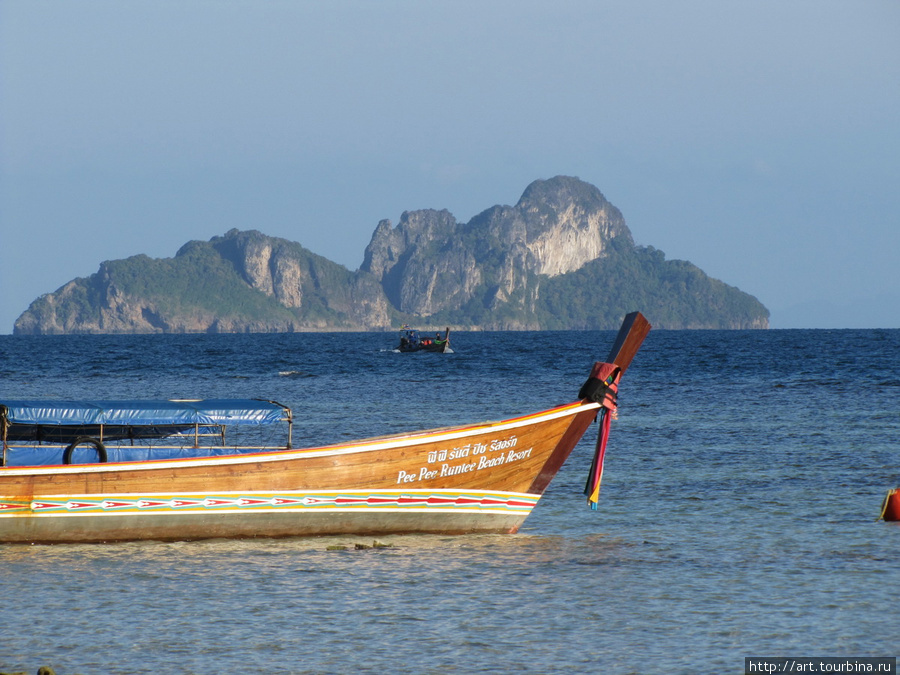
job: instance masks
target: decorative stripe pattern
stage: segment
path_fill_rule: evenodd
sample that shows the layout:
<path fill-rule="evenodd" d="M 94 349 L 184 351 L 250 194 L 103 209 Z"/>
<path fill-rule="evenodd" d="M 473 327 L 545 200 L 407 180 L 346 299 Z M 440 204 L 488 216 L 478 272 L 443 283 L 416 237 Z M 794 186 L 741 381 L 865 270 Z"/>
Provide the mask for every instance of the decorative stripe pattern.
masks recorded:
<path fill-rule="evenodd" d="M 24 515 L 43 516 L 78 514 L 94 515 L 117 514 L 221 512 L 343 510 L 401 510 L 510 512 L 529 513 L 538 501 L 539 495 L 513 493 L 472 491 L 460 493 L 449 490 L 395 492 L 384 491 L 283 492 L 266 494 L 251 494 L 111 496 L 54 496 L 31 501 L 0 498 L 0 517 Z"/>

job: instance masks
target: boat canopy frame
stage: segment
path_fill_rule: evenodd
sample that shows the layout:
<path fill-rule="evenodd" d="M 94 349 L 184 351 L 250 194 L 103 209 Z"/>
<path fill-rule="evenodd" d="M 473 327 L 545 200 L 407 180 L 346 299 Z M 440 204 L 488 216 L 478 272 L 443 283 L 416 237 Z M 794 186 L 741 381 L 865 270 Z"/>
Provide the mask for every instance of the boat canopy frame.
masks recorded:
<path fill-rule="evenodd" d="M 3 450 L 2 467 L 7 464 L 7 451 L 10 441 L 65 443 L 86 436 L 97 437 L 98 441 L 162 438 L 193 431 L 195 447 L 199 445 L 200 436 L 221 436 L 224 445 L 225 428 L 229 426 L 258 426 L 287 423 L 287 449 L 292 447 L 293 414 L 290 408 L 275 401 L 259 399 L 173 399 L 166 400 L 0 400 L 0 438 Z"/>

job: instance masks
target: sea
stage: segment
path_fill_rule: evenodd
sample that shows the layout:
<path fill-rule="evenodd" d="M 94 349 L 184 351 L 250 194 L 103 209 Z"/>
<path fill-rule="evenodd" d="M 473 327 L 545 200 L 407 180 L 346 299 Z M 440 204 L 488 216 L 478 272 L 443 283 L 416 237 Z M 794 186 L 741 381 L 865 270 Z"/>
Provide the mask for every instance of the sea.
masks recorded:
<path fill-rule="evenodd" d="M 743 674 L 747 657 L 896 657 L 900 651 L 900 524 L 878 521 L 886 490 L 900 486 L 900 330 L 652 331 L 623 379 L 610 437 L 598 510 L 589 509 L 583 491 L 598 426 L 593 425 L 516 535 L 408 536 L 362 537 L 63 545 L 0 545 L 0 672 L 34 672 L 47 665 L 59 675 L 143 674 L 472 673 Z M 594 361 L 606 359 L 615 331 L 452 332 L 453 354 L 398 353 L 393 333 L 90 336 L 0 336 L 0 399 L 261 398 L 276 400 L 293 408 L 297 446 L 515 416 L 574 400 Z"/>

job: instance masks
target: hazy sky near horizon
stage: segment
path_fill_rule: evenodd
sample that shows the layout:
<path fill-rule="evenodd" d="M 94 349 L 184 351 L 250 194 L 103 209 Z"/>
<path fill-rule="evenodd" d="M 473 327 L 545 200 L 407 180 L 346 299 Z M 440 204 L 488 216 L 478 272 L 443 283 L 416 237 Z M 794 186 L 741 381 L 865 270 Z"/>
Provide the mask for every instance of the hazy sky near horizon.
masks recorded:
<path fill-rule="evenodd" d="M 397 221 L 404 210 L 445 207 L 462 223 L 495 204 L 514 204 L 532 180 L 564 174 L 590 182 L 621 210 L 636 242 L 696 264 L 708 274 L 755 296 L 771 310 L 772 328 L 900 327 L 900 1 L 760 0 L 749 1 L 457 0 L 453 2 L 252 0 L 0 0 L 0 333 L 6 333 L 34 298 L 96 271 L 102 261 L 137 255 L 171 257 L 188 240 L 206 240 L 237 227 L 286 238 L 355 270 L 379 220 Z"/>

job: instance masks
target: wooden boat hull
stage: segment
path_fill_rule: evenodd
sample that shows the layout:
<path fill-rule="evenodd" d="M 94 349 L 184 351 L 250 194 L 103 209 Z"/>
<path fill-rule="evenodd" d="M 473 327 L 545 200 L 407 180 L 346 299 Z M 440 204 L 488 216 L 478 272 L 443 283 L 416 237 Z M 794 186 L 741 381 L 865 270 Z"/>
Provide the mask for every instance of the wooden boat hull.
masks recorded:
<path fill-rule="evenodd" d="M 881 517 L 886 521 L 900 521 L 900 489 L 892 489 L 887 494 L 883 503 Z"/>
<path fill-rule="evenodd" d="M 143 539 L 178 540 L 218 537 L 272 537 L 350 534 L 516 532 L 598 412 L 599 403 L 578 402 L 533 415 L 490 424 L 438 430 L 318 448 L 219 457 L 110 464 L 8 468 L 0 476 L 0 542 L 89 542 Z"/>
<path fill-rule="evenodd" d="M 398 351 L 405 353 L 409 353 L 423 351 L 437 353 L 446 353 L 451 351 L 449 342 L 437 344 L 433 343 L 425 345 L 407 346 L 401 344 L 398 348 Z"/>

